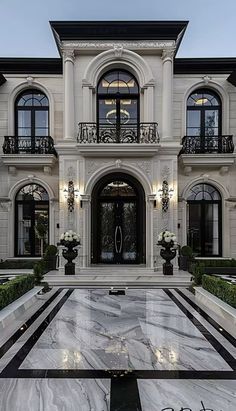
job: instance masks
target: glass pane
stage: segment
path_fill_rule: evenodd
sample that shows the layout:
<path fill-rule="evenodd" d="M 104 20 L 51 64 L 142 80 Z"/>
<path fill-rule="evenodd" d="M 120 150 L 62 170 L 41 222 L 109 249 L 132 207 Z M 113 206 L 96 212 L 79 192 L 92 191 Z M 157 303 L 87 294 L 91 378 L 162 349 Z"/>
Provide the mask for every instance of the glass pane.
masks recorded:
<path fill-rule="evenodd" d="M 38 128 L 48 128 L 48 111 L 41 110 L 39 111 L 36 110 L 35 113 L 35 127 Z"/>
<path fill-rule="evenodd" d="M 118 93 L 123 94 L 138 93 L 138 86 L 136 81 L 133 76 L 129 73 L 124 71 L 116 70 L 113 71 L 108 73 L 104 75 L 104 77 L 100 80 L 98 88 L 98 92 L 101 93 L 110 94 L 114 94 Z"/>
<path fill-rule="evenodd" d="M 205 134 L 206 136 L 210 136 L 219 135 L 218 129 L 219 121 L 219 114 L 218 110 L 206 110 L 205 113 Z"/>
<path fill-rule="evenodd" d="M 31 223 L 31 209 L 30 205 L 23 204 L 19 204 L 18 207 L 18 214 L 17 229 L 18 233 L 17 244 L 17 251 L 18 255 L 30 255 L 31 253 L 30 237 Z"/>
<path fill-rule="evenodd" d="M 37 203 L 35 203 L 35 226 L 36 230 L 34 230 L 35 236 L 35 255 L 42 255 L 42 252 L 44 252 L 47 245 L 48 245 L 49 219 L 49 214 L 48 205 Z M 37 226 L 38 228 L 39 226 L 41 235 L 39 237 L 37 230 Z"/>
<path fill-rule="evenodd" d="M 201 255 L 201 205 L 199 204 L 194 204 L 190 203 L 192 204 L 188 204 L 188 219 L 187 224 L 188 222 L 187 233 L 187 242 L 189 246 L 194 250 L 192 251 L 198 255 Z"/>
<path fill-rule="evenodd" d="M 100 124 L 111 125 L 116 124 L 117 117 L 116 108 L 116 99 L 101 99 L 103 100 L 99 100 L 99 122 Z"/>
<path fill-rule="evenodd" d="M 18 114 L 18 129 L 17 131 L 19 136 L 31 136 L 31 111 L 25 110 L 19 110 L 17 116 Z"/>
<path fill-rule="evenodd" d="M 205 204 L 205 215 L 202 217 L 205 217 L 205 241 L 204 245 L 205 251 L 205 255 L 218 255 L 219 253 L 219 221 L 218 204 Z"/>
<path fill-rule="evenodd" d="M 123 206 L 123 220 L 122 231 L 123 238 L 122 257 L 124 261 L 135 261 L 137 258 L 137 237 L 136 226 L 137 228 L 136 221 L 137 214 L 136 209 L 136 203 L 134 202 L 130 202 L 128 203 L 124 203 Z"/>
<path fill-rule="evenodd" d="M 127 197 L 128 196 L 132 196 L 136 195 L 135 190 L 128 184 L 122 181 L 115 181 L 108 183 L 103 189 L 100 194 L 100 196 L 110 196 L 114 197 L 119 196 L 123 196 Z"/>
<path fill-rule="evenodd" d="M 187 115 L 187 127 L 201 128 L 200 127 L 200 122 L 201 112 L 197 110 L 188 110 Z"/>
<path fill-rule="evenodd" d="M 188 200 L 197 200 L 195 201 L 202 200 L 221 200 L 221 197 L 217 189 L 209 184 L 197 184 L 191 188 L 190 195 L 188 196 Z"/>
<path fill-rule="evenodd" d="M 120 120 L 121 124 L 137 124 L 138 108 L 138 104 L 137 100 L 131 99 L 122 99 L 120 102 Z"/>
<path fill-rule="evenodd" d="M 102 262 L 112 262 L 114 258 L 114 226 L 115 220 L 114 207 L 115 203 L 104 202 L 100 204 L 100 245 L 101 243 L 100 260 Z"/>
<path fill-rule="evenodd" d="M 16 199 L 22 201 L 26 200 L 43 201 L 48 201 L 49 199 L 48 195 L 46 191 L 43 187 L 36 184 L 32 184 L 22 187 L 21 189 L 17 195 Z"/>

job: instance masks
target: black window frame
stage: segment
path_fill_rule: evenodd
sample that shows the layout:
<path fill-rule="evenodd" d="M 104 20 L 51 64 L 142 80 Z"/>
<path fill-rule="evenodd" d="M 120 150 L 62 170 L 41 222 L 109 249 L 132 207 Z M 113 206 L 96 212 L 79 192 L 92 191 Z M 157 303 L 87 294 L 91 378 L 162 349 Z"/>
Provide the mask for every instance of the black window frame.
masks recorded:
<path fill-rule="evenodd" d="M 40 136 L 36 136 L 36 129 L 35 125 L 36 125 L 35 119 L 36 111 L 43 111 L 47 112 L 48 125 L 47 129 L 48 129 L 48 137 L 50 134 L 50 108 L 48 96 L 42 90 L 35 88 L 27 88 L 22 91 L 18 94 L 16 99 L 15 102 L 15 136 L 17 137 L 17 141 L 20 139 L 25 139 L 28 137 L 32 138 L 31 139 L 31 153 L 35 153 L 36 149 L 36 138 L 39 139 L 45 137 L 44 135 Z M 30 136 L 21 136 L 19 135 L 18 112 L 20 111 L 29 111 L 31 114 L 31 131 Z M 18 105 L 19 102 L 21 98 L 28 94 L 39 94 L 39 93 L 44 96 L 47 100 L 48 104 L 46 105 L 40 106 L 32 105 L 26 106 L 22 106 Z"/>

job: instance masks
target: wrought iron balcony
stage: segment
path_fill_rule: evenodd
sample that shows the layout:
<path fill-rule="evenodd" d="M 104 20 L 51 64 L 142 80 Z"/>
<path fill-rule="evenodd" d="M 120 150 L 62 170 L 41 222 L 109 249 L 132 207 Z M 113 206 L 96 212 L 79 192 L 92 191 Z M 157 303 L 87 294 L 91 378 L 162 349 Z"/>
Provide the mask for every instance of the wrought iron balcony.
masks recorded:
<path fill-rule="evenodd" d="M 50 136 L 39 136 L 35 137 L 23 136 L 4 136 L 3 153 L 6 154 L 52 154 L 57 156 L 54 146 L 54 139 Z"/>
<path fill-rule="evenodd" d="M 182 144 L 183 146 L 180 154 L 204 154 L 229 153 L 233 153 L 234 149 L 233 136 L 231 135 L 223 135 L 219 136 L 184 136 L 182 140 Z"/>
<path fill-rule="evenodd" d="M 118 125 L 106 124 L 100 124 L 89 122 L 91 123 L 79 123 L 78 142 L 82 144 L 111 143 L 110 144 L 124 143 L 123 144 L 127 143 L 152 144 L 159 143 L 158 124 L 153 122 L 154 123 L 147 123 L 143 122 L 138 124 L 127 125 L 127 124 L 116 126 Z"/>

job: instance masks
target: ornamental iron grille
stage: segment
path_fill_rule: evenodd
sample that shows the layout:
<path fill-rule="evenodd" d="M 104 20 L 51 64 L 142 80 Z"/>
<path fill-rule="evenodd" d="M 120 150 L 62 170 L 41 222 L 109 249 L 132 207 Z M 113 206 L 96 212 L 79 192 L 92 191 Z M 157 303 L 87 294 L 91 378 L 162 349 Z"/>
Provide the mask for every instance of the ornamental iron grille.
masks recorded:
<path fill-rule="evenodd" d="M 131 178 L 122 173 L 116 173 L 106 177 L 95 187 L 92 198 L 92 248 L 93 250 L 92 263 L 127 264 L 136 264 L 144 261 L 144 215 L 144 195 L 142 187 L 136 187 L 134 179 Z"/>
<path fill-rule="evenodd" d="M 157 123 L 140 123 L 140 109 L 139 107 L 140 95 L 138 82 L 132 74 L 124 70 L 112 70 L 107 73 L 99 80 L 97 88 L 97 123 L 80 123 L 79 127 L 78 142 L 87 144 L 92 143 L 157 143 L 159 140 L 157 127 Z"/>
<path fill-rule="evenodd" d="M 26 154 L 30 153 L 37 154 L 56 154 L 55 152 L 53 139 L 49 135 L 49 104 L 48 99 L 44 93 L 35 89 L 28 89 L 20 93 L 15 102 L 15 136 L 5 136 L 3 148 L 4 154 L 16 154 L 21 153 Z"/>
<path fill-rule="evenodd" d="M 37 234 L 40 230 L 45 232 L 43 240 L 43 248 L 45 249 L 49 239 L 49 199 L 47 191 L 41 186 L 37 184 L 31 184 L 21 188 L 16 196 L 15 203 L 15 256 L 41 256 L 41 240 Z"/>
<path fill-rule="evenodd" d="M 214 256 L 221 256 L 222 250 L 222 202 L 220 194 L 216 188 L 209 184 L 202 183 L 194 186 L 191 190 L 187 200 L 187 242 L 197 256 L 207 257 Z"/>
<path fill-rule="evenodd" d="M 187 124 L 186 135 L 182 141 L 183 147 L 181 153 L 193 154 L 210 153 L 229 153 L 234 151 L 233 139 L 231 135 L 222 135 L 222 107 L 221 100 L 217 93 L 212 90 L 203 88 L 195 91 L 190 95 L 187 101 Z"/>

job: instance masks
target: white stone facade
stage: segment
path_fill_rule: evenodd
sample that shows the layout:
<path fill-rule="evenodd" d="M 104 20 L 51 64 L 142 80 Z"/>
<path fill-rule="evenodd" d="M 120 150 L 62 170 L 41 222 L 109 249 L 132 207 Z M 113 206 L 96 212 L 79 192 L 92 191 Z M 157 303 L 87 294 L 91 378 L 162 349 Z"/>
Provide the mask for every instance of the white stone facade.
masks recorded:
<path fill-rule="evenodd" d="M 50 244 L 56 244 L 61 233 L 70 228 L 80 233 L 82 240 L 83 267 L 91 265 L 91 196 L 94 185 L 106 174 L 114 172 L 123 172 L 136 178 L 141 184 L 145 192 L 146 210 L 146 265 L 152 268 L 158 251 L 156 245 L 158 233 L 166 228 L 176 233 L 179 243 L 183 245 L 187 242 L 186 203 L 190 189 L 195 183 L 208 182 L 217 188 L 222 197 L 222 257 L 236 257 L 236 177 L 235 154 L 178 155 L 181 148 L 181 139 L 186 133 L 186 100 L 193 90 L 204 86 L 217 91 L 222 100 L 222 134 L 231 134 L 236 136 L 236 88 L 227 81 L 229 74 L 211 74 L 204 72 L 197 74 L 173 74 L 174 56 L 176 44 L 175 40 L 157 41 L 144 40 L 136 41 L 78 41 L 74 41 L 62 41 L 60 45 L 63 58 L 63 74 L 36 74 L 30 71 L 23 74 L 4 74 L 6 81 L 0 88 L 0 139 L 2 147 L 5 135 L 14 136 L 14 102 L 20 91 L 29 88 L 42 90 L 49 98 L 50 126 L 50 134 L 53 138 L 58 155 L 57 159 L 50 155 L 9 155 L 1 154 L 0 191 L 0 258 L 4 259 L 14 257 L 15 195 L 21 187 L 32 182 L 42 185 L 49 194 Z M 134 74 L 140 84 L 140 120 L 144 122 L 157 122 L 160 139 L 159 144 L 77 144 L 78 122 L 96 122 L 96 89 L 99 78 L 107 71 L 115 68 L 122 68 Z M 167 212 L 163 212 L 158 191 L 165 179 L 174 191 Z M 68 185 L 68 181 L 73 181 L 75 189 L 79 191 L 73 212 L 68 211 L 64 190 Z"/>

